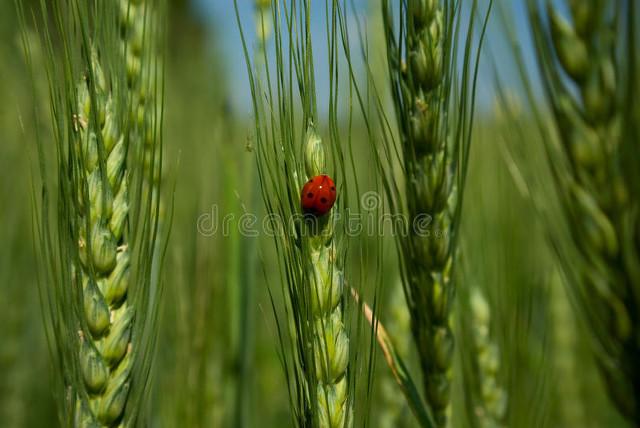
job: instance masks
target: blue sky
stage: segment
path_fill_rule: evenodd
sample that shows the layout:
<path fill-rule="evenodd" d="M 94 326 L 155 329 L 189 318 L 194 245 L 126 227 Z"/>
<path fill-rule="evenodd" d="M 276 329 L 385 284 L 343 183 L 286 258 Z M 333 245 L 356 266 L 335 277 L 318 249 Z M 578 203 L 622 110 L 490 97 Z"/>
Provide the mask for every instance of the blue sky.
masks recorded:
<path fill-rule="evenodd" d="M 195 12 L 206 22 L 217 42 L 217 47 L 225 57 L 224 62 L 231 93 L 235 94 L 231 102 L 238 113 L 249 114 L 251 108 L 247 77 L 239 31 L 237 27 L 233 4 L 233 0 L 195 0 Z M 515 70 L 505 69 L 509 52 L 509 46 L 496 27 L 500 19 L 497 12 L 492 16 L 493 24 L 489 36 L 488 48 L 496 60 L 496 66 L 501 67 L 507 77 L 507 82 L 516 80 Z M 492 66 L 488 57 L 486 57 L 481 70 L 478 94 L 479 105 L 483 108 L 491 108 L 494 97 Z M 512 1 L 514 10 L 512 24 L 524 42 L 523 46 L 526 58 L 531 62 L 532 57 L 528 41 L 528 33 L 522 1 Z M 253 20 L 254 14 L 253 5 L 255 0 L 238 0 L 239 9 L 248 40 L 254 40 L 255 33 Z M 315 37 L 322 37 L 324 30 L 324 1 L 313 1 L 312 28 Z M 367 0 L 353 0 L 359 14 L 365 16 L 372 4 L 377 5 L 379 1 Z M 326 49 L 323 43 L 316 43 L 316 65 L 322 64 L 321 58 L 326 57 Z M 319 77 L 317 82 L 319 94 L 327 93 L 328 82 Z M 319 69 L 318 76 L 327 75 Z M 499 3 L 512 0 L 495 0 Z M 355 33 L 352 39 L 356 39 Z"/>

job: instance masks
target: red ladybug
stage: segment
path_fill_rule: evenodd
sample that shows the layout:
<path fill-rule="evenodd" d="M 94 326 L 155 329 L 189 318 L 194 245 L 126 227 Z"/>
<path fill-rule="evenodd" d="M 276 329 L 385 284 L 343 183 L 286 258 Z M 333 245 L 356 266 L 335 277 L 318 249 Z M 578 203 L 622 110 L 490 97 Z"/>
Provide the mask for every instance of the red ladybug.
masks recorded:
<path fill-rule="evenodd" d="M 334 204 L 337 196 L 335 184 L 333 180 L 327 175 L 319 175 L 312 178 L 303 186 L 301 194 L 301 203 L 303 212 L 307 214 L 312 214 L 318 216 L 324 215 L 330 211 Z"/>

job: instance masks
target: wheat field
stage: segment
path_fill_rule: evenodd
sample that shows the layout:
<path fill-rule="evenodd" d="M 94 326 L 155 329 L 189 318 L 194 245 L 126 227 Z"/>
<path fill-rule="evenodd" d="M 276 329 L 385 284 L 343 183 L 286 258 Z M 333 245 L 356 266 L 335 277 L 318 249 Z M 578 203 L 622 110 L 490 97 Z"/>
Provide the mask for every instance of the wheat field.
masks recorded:
<path fill-rule="evenodd" d="M 541 428 L 640 427 L 640 103 L 640 7 L 632 0 L 8 0 L 0 2 L 0 243 L 0 428 L 59 427 Z"/>

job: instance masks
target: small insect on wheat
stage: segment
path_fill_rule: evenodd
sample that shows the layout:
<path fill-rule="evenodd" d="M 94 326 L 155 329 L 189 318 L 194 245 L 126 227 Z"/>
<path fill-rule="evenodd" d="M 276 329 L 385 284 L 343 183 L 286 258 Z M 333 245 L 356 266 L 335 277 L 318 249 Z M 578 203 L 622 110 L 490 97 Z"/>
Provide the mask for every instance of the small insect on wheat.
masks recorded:
<path fill-rule="evenodd" d="M 317 175 L 309 180 L 304 186 L 301 192 L 301 203 L 304 214 L 312 214 L 318 216 L 322 216 L 328 213 L 335 203 L 337 195 L 335 184 L 333 180 L 327 175 Z"/>

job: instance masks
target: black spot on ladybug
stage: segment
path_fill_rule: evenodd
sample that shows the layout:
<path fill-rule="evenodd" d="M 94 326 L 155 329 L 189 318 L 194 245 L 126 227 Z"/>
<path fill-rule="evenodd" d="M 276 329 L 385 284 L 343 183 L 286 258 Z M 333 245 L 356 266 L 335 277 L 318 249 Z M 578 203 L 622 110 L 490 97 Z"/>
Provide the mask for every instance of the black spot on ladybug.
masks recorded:
<path fill-rule="evenodd" d="M 307 198 L 311 198 L 313 197 L 313 193 L 312 192 L 308 192 L 310 193 L 307 193 Z"/>
<path fill-rule="evenodd" d="M 331 186 L 331 191 L 335 192 L 336 188 L 335 190 L 335 186 Z"/>
<path fill-rule="evenodd" d="M 314 182 L 313 181 L 313 179 L 311 179 L 307 182 L 310 183 Z"/>
<path fill-rule="evenodd" d="M 323 197 L 320 199 L 321 203 L 325 204 L 327 203 L 327 199 L 324 197 Z"/>

